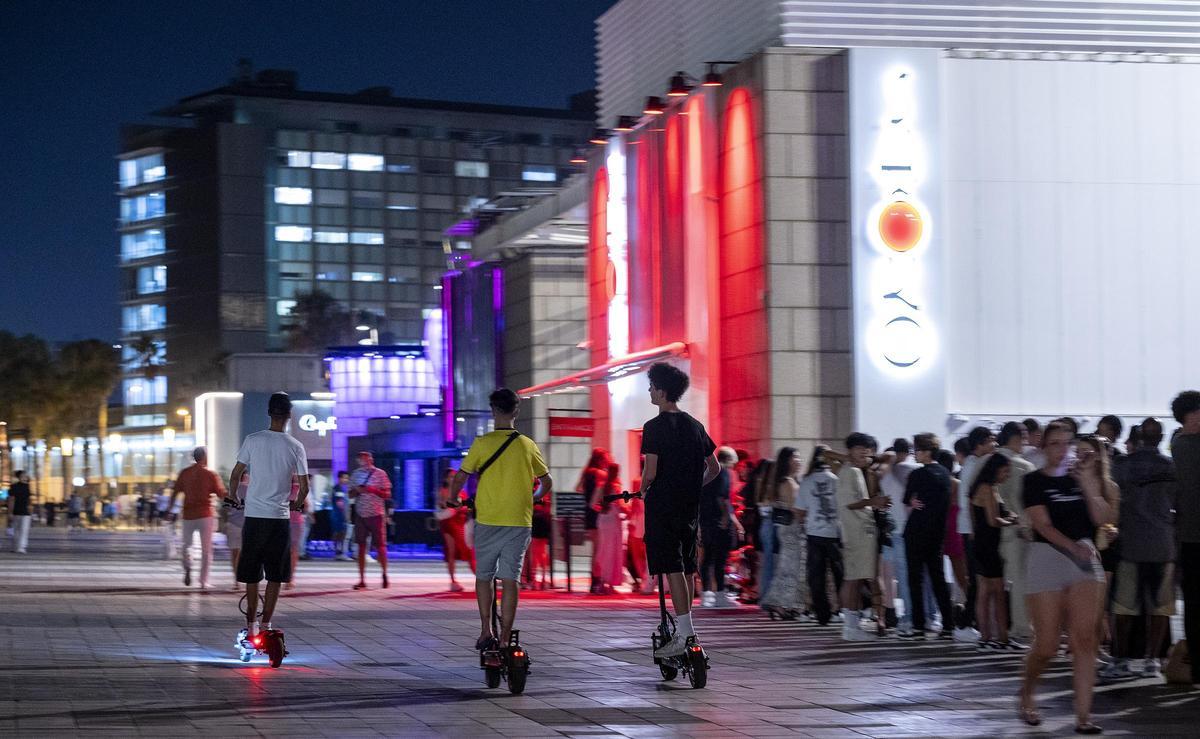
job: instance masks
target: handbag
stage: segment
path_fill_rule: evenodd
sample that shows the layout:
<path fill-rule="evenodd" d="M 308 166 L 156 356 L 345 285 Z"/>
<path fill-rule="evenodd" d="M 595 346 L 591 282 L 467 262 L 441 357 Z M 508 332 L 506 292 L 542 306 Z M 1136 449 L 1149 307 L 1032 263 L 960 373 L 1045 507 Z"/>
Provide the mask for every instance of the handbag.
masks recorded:
<path fill-rule="evenodd" d="M 771 513 L 771 520 L 773 524 L 785 526 L 791 526 L 794 520 L 794 511 L 791 509 L 773 505 Z"/>

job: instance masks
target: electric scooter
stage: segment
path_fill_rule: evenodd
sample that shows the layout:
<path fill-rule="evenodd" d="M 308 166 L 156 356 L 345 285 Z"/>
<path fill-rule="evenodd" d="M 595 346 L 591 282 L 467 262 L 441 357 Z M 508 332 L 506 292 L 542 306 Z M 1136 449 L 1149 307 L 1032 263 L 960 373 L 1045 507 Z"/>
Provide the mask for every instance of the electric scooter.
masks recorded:
<path fill-rule="evenodd" d="M 666 657 L 654 657 L 653 661 L 659 668 L 662 678 L 667 681 L 672 681 L 682 672 L 687 678 L 692 688 L 697 689 L 706 687 L 710 660 L 695 636 L 688 636 L 685 645 L 685 650 L 681 655 Z M 664 577 L 660 572 L 657 577 L 661 619 L 657 630 L 651 634 L 652 646 L 652 654 L 671 641 L 676 633 L 677 625 L 675 618 L 669 613 L 666 606 Z M 607 503 L 621 498 L 626 502 L 632 499 L 644 497 L 641 492 L 625 491 L 619 494 L 603 496 Z"/>
<path fill-rule="evenodd" d="M 266 654 L 271 668 L 279 668 L 288 653 L 285 646 L 284 632 L 279 629 L 268 629 L 250 637 L 246 629 L 241 630 L 235 640 L 234 645 L 239 651 L 239 659 L 243 662 L 249 662 L 252 656 Z M 247 595 L 243 594 L 239 603 L 239 609 L 243 615 L 247 615 Z M 245 504 L 240 501 L 236 505 L 226 500 L 223 505 L 241 509 Z M 260 620 L 263 614 L 261 610 L 256 613 L 255 621 Z"/>
<path fill-rule="evenodd" d="M 480 650 L 480 666 L 484 671 L 487 688 L 498 688 L 503 678 L 511 694 L 519 695 L 524 691 L 531 661 L 527 652 L 519 641 L 519 630 L 514 629 L 511 633 L 507 644 L 503 645 L 494 637 Z M 499 601 L 500 591 L 493 579 L 492 586 L 494 595 L 491 616 L 493 634 L 500 634 Z"/>

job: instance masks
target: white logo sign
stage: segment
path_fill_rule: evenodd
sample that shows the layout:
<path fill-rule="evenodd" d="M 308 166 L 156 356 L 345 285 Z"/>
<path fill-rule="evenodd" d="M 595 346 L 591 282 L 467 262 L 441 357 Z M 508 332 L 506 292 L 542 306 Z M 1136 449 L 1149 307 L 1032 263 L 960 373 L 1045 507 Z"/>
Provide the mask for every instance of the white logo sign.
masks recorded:
<path fill-rule="evenodd" d="M 299 426 L 301 430 L 311 432 L 315 430 L 320 437 L 325 437 L 329 431 L 337 429 L 336 416 L 329 416 L 324 420 L 319 420 L 314 414 L 305 414 L 300 417 L 299 422 Z"/>

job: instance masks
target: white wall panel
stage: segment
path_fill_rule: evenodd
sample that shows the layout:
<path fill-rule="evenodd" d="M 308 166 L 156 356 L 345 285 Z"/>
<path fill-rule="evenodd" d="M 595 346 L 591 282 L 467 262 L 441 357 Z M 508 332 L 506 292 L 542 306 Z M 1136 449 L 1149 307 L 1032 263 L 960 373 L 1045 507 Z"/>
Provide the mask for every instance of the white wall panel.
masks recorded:
<path fill-rule="evenodd" d="M 912 47 L 1173 53 L 1200 54 L 1200 2 L 1193 0 L 899 0 L 784 0 L 780 3 L 782 12 L 782 36 L 785 46 L 908 46 Z"/>
<path fill-rule="evenodd" d="M 943 58 L 942 97 L 946 187 L 944 220 L 950 301 L 948 336 L 948 411 L 975 416 L 1028 415 L 1164 414 L 1174 392 L 1200 384 L 1200 293 L 1190 284 L 1200 265 L 1194 215 L 1200 205 L 1200 146 L 1190 124 L 1200 113 L 1200 65 Z"/>

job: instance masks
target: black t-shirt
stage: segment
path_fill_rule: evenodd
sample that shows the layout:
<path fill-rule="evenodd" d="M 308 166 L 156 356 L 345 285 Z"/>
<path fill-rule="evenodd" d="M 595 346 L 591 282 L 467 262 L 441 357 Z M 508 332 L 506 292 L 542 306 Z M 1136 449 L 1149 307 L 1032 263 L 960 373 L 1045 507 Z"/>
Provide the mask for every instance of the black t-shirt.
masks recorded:
<path fill-rule="evenodd" d="M 698 504 L 702 485 L 706 459 L 712 455 L 716 448 L 702 424 L 685 412 L 670 412 L 661 414 L 644 424 L 641 453 L 657 455 L 656 473 L 647 505 L 652 506 L 669 501 L 694 506 Z"/>
<path fill-rule="evenodd" d="M 13 516 L 31 516 L 29 507 L 30 499 L 30 489 L 28 483 L 18 482 L 11 485 L 9 491 L 9 495 L 13 500 Z"/>
<path fill-rule="evenodd" d="M 728 469 L 722 468 L 717 477 L 701 488 L 699 521 L 702 529 L 716 529 L 720 527 L 721 519 L 727 516 L 727 508 L 722 501 L 728 501 L 730 497 L 731 478 Z"/>
<path fill-rule="evenodd" d="M 1046 507 L 1053 527 L 1073 541 L 1093 540 L 1097 529 L 1091 519 L 1084 493 L 1075 479 L 1069 476 L 1053 477 L 1039 470 L 1024 475 L 1023 480 L 1023 500 L 1025 509 L 1039 505 Z M 1046 542 L 1044 538 L 1035 531 L 1035 541 Z"/>
<path fill-rule="evenodd" d="M 929 463 L 911 472 L 908 477 L 903 502 L 907 505 L 911 505 L 914 499 L 918 499 L 924 504 L 921 510 L 913 509 L 909 513 L 904 532 L 904 537 L 922 545 L 932 548 L 941 546 L 944 542 L 947 523 L 946 521 L 951 501 L 952 480 L 950 474 L 940 463 Z"/>

